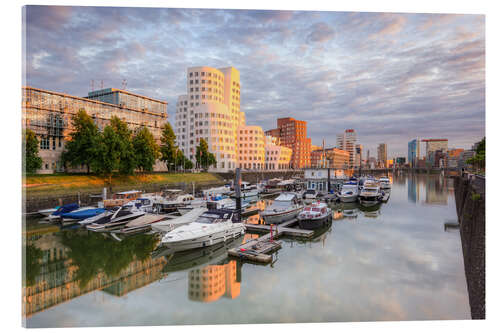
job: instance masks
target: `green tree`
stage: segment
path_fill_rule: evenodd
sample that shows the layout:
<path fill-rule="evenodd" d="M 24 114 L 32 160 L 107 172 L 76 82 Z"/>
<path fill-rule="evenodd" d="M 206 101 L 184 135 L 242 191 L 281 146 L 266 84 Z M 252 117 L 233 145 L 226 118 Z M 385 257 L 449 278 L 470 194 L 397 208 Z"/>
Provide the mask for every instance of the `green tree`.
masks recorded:
<path fill-rule="evenodd" d="M 183 154 L 182 150 L 178 149 L 175 158 L 176 165 L 178 168 L 182 168 L 184 170 L 189 170 L 193 168 L 193 163 Z"/>
<path fill-rule="evenodd" d="M 207 171 L 210 166 L 216 166 L 216 160 L 215 155 L 209 152 L 208 149 L 208 145 L 206 141 L 202 138 L 200 139 L 200 143 L 196 148 L 196 159 L 197 165 L 198 165 L 206 171 Z"/>
<path fill-rule="evenodd" d="M 137 166 L 137 162 L 135 158 L 133 146 L 132 141 L 132 131 L 128 127 L 126 123 L 115 116 L 113 116 L 110 121 L 110 125 L 118 136 L 120 143 L 120 147 L 119 164 L 118 168 L 120 173 L 125 174 L 132 174 Z"/>
<path fill-rule="evenodd" d="M 483 138 L 478 144 L 475 151 L 476 153 L 474 157 L 470 158 L 465 162 L 472 165 L 476 168 L 480 169 L 484 169 L 485 167 L 485 159 L 486 161 L 485 155 L 486 151 L 485 142 L 485 138 Z"/>
<path fill-rule="evenodd" d="M 28 129 L 24 131 L 23 136 L 22 147 L 23 151 L 22 156 L 22 166 L 24 171 L 28 173 L 32 173 L 41 168 L 42 164 L 42 160 L 38 154 L 38 140 L 34 132 Z"/>
<path fill-rule="evenodd" d="M 156 160 L 160 157 L 159 147 L 156 143 L 152 134 L 147 128 L 143 126 L 135 135 L 132 140 L 133 148 L 137 165 L 142 171 L 152 171 Z"/>
<path fill-rule="evenodd" d="M 123 144 L 118 134 L 112 127 L 108 125 L 105 128 L 103 132 L 98 134 L 98 142 L 95 149 L 95 156 L 91 163 L 92 170 L 99 174 L 105 175 L 109 177 L 109 182 L 111 182 L 112 173 L 120 167 L 120 157 L 122 154 Z"/>
<path fill-rule="evenodd" d="M 99 135 L 98 127 L 95 124 L 92 118 L 88 115 L 84 109 L 80 109 L 72 118 L 73 131 L 69 136 L 69 140 L 65 146 L 65 150 L 62 155 L 63 164 L 67 162 L 72 166 L 77 167 L 84 164 L 87 168 L 87 173 L 90 173 L 90 166 L 96 155 L 96 151 Z"/>
<path fill-rule="evenodd" d="M 169 171 L 173 171 L 176 165 L 180 159 L 179 158 L 179 150 L 175 143 L 176 137 L 171 125 L 167 121 L 164 125 L 162 129 L 160 149 L 161 155 L 160 160 L 166 163 Z"/>

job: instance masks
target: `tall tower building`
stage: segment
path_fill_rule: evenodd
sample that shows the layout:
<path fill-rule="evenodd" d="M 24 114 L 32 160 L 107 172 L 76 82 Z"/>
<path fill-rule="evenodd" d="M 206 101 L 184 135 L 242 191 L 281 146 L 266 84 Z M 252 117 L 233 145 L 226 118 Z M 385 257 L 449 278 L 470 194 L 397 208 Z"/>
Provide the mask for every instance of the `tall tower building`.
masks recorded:
<path fill-rule="evenodd" d="M 388 167 L 387 158 L 387 144 L 383 143 L 381 143 L 380 145 L 379 143 L 377 150 L 377 154 L 378 160 L 377 160 L 379 167 L 386 168 Z"/>
<path fill-rule="evenodd" d="M 344 133 L 340 134 L 337 135 L 337 146 L 338 148 L 349 152 L 349 167 L 352 167 L 351 168 L 355 166 L 356 158 L 356 143 L 357 139 L 355 130 L 353 129 L 346 129 Z"/>
<path fill-rule="evenodd" d="M 189 159 L 195 162 L 196 158 L 196 148 L 202 138 L 207 142 L 210 152 L 216 156 L 217 164 L 211 171 L 226 172 L 235 168 L 238 160 L 237 151 L 237 128 L 245 123 L 245 116 L 240 110 L 240 84 L 239 71 L 233 67 L 229 67 L 220 69 L 202 66 L 188 68 L 187 75 L 187 94 L 179 96 L 177 103 L 175 130 L 178 146 Z"/>
<path fill-rule="evenodd" d="M 408 162 L 411 168 L 412 167 L 416 167 L 418 163 L 418 161 L 420 157 L 420 141 L 418 138 L 408 142 Z"/>

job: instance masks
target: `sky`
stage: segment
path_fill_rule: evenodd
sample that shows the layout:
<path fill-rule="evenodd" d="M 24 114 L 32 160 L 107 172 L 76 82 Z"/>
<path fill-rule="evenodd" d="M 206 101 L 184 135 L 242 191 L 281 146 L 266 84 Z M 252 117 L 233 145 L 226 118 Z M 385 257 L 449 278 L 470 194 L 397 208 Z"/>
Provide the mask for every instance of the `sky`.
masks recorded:
<path fill-rule="evenodd" d="M 415 138 L 449 138 L 449 148 L 469 148 L 485 135 L 485 21 L 483 15 L 378 13 L 315 11 L 282 11 L 93 7 L 27 6 L 24 13 L 24 85 L 85 97 L 94 79 L 94 88 L 107 87 L 121 88 L 123 79 L 127 81 L 126 90 L 167 101 L 170 123 L 174 121 L 177 96 L 186 94 L 186 73 L 188 67 L 207 66 L 219 68 L 232 66 L 240 71 L 241 93 L 241 110 L 246 113 L 247 125 L 260 125 L 265 130 L 276 127 L 276 118 L 289 117 L 308 121 L 307 131 L 314 145 L 336 146 L 336 135 L 351 127 L 356 130 L 359 143 L 375 157 L 378 143 L 387 143 L 389 158 L 407 155 L 407 142 Z"/>

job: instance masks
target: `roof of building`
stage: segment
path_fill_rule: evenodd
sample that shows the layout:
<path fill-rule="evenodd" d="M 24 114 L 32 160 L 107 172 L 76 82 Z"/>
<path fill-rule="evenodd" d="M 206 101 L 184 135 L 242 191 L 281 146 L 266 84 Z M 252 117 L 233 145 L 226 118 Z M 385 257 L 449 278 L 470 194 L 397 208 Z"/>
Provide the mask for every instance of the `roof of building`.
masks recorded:
<path fill-rule="evenodd" d="M 29 86 L 23 86 L 22 89 L 31 90 L 60 96 L 62 97 L 75 99 L 87 102 L 98 104 L 105 105 L 118 108 L 121 108 L 133 111 L 138 112 L 146 113 L 159 116 L 164 116 L 168 114 L 166 113 L 159 113 L 148 111 L 131 108 L 126 106 L 122 107 L 119 106 L 115 104 L 104 102 L 98 100 L 75 96 L 59 92 L 51 91 L 43 89 L 33 87 Z"/>
<path fill-rule="evenodd" d="M 83 98 L 89 98 L 91 93 L 99 93 L 106 94 L 118 92 L 121 93 L 137 97 L 150 100 L 156 102 L 163 104 L 168 104 L 168 102 L 160 100 L 145 96 L 133 93 L 129 91 L 121 90 L 123 89 L 111 88 L 105 88 L 107 89 L 96 90 L 92 91 L 87 94 L 89 95 Z"/>

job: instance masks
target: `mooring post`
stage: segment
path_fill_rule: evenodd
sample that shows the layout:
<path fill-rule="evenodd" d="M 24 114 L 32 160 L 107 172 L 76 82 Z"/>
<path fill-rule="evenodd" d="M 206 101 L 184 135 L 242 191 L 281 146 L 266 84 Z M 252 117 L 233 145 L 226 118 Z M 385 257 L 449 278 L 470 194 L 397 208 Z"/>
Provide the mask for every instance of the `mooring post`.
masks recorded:
<path fill-rule="evenodd" d="M 236 168 L 235 177 L 234 187 L 235 189 L 236 209 L 237 219 L 240 223 L 241 219 L 241 177 L 240 168 Z"/>
<path fill-rule="evenodd" d="M 328 168 L 327 171 L 328 179 L 327 186 L 327 190 L 328 194 L 330 193 L 331 189 L 330 174 L 330 168 Z"/>

